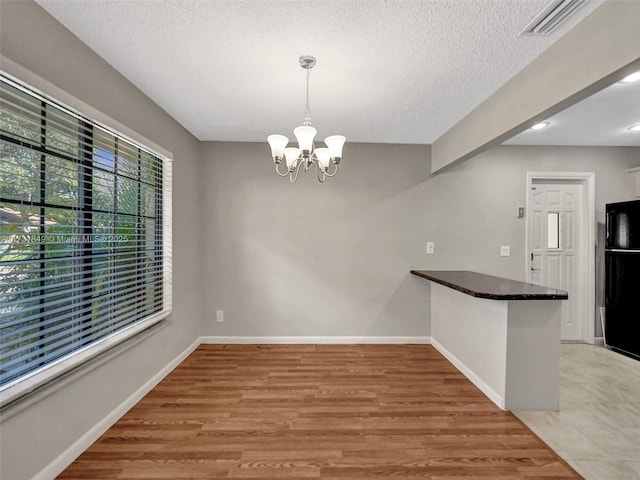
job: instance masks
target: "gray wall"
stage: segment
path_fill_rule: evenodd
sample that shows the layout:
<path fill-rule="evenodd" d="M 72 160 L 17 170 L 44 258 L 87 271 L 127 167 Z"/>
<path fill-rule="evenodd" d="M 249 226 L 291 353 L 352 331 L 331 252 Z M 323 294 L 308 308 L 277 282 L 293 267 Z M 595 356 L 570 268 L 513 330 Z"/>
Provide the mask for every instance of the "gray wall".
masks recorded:
<path fill-rule="evenodd" d="M 198 257 L 200 242 L 197 233 L 200 219 L 198 187 L 198 156 L 199 142 L 126 80 L 32 1 L 8 2 L 3 0 L 1 4 L 0 43 L 2 55 L 163 147 L 174 154 L 174 238 L 174 313 L 169 324 L 112 360 L 4 421 L 1 426 L 1 478 L 15 480 L 30 478 L 54 460 L 72 444 L 194 342 L 200 333 L 200 264 Z"/>
<path fill-rule="evenodd" d="M 561 171 L 594 172 L 596 176 L 596 209 L 599 222 L 604 220 L 604 204 L 627 199 L 626 170 L 640 164 L 640 148 L 553 147 L 498 147 L 431 177 L 426 146 L 346 144 L 341 173 L 320 186 L 314 178 L 301 177 L 295 185 L 275 175 L 266 144 L 203 143 L 201 187 L 207 211 L 202 226 L 206 244 L 203 259 L 203 334 L 217 336 L 415 336 L 429 335 L 428 312 L 428 282 L 407 275 L 411 268 L 468 269 L 525 281 L 525 220 L 516 218 L 516 206 L 525 206 L 525 177 L 527 171 Z M 511 245 L 511 257 L 499 257 L 500 245 Z M 435 241 L 435 255 L 425 255 L 426 241 Z M 215 323 L 215 310 L 225 310 L 225 323 Z"/>
<path fill-rule="evenodd" d="M 627 186 L 626 169 L 640 165 L 640 148 L 501 146 L 492 149 L 434 176 L 432 182 L 438 199 L 436 211 L 429 214 L 437 227 L 432 234 L 436 244 L 436 254 L 426 262 L 430 268 L 453 269 L 467 269 L 525 281 L 525 219 L 516 219 L 516 207 L 526 205 L 525 175 L 530 171 L 594 172 L 596 214 L 598 225 L 596 243 L 596 313 L 595 336 L 602 336 L 598 307 L 604 304 L 603 238 L 602 233 L 606 203 L 628 200 L 631 196 Z M 511 245 L 511 257 L 499 257 L 500 245 Z"/>
<path fill-rule="evenodd" d="M 516 206 L 525 206 L 525 175 L 530 171 L 595 172 L 596 215 L 598 223 L 604 221 L 605 203 L 630 199 L 627 185 L 626 170 L 640 164 L 640 148 L 626 147 L 574 147 L 498 146 L 434 176 L 439 204 L 435 217 L 436 221 L 441 227 L 435 233 L 436 253 L 430 265 L 440 268 L 467 268 L 519 280 L 525 280 L 525 219 L 516 219 Z M 500 245 L 511 245 L 511 257 L 499 257 Z"/>
<path fill-rule="evenodd" d="M 346 144 L 340 173 L 321 186 L 312 173 L 303 174 L 294 185 L 274 173 L 268 145 L 251 143 L 208 143 L 202 145 L 201 186 L 205 211 L 201 230 L 205 243 L 203 259 L 204 274 L 203 334 L 221 336 L 429 336 L 427 283 L 409 274 L 409 270 L 419 264 L 424 252 L 424 238 L 433 226 L 428 216 L 433 195 L 429 181 L 429 150 L 427 146 Z M 225 323 L 215 323 L 216 309 L 225 310 Z"/>

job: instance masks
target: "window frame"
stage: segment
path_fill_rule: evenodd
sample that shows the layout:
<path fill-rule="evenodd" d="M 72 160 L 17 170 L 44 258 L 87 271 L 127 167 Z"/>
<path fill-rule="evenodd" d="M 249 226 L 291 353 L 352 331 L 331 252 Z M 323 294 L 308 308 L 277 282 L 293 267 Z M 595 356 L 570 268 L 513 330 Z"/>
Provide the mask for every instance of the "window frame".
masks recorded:
<path fill-rule="evenodd" d="M 173 158 L 172 154 L 77 99 L 57 89 L 46 82 L 25 71 L 19 72 L 21 78 L 5 70 L 0 70 L 3 80 L 29 94 L 50 103 L 77 118 L 81 126 L 83 121 L 133 145 L 142 151 L 159 158 L 162 166 L 162 174 L 160 178 L 162 200 L 156 203 L 161 212 L 156 218 L 162 221 L 161 229 L 162 241 L 161 277 L 162 291 L 161 310 L 118 329 L 115 333 L 93 342 L 48 363 L 9 382 L 0 388 L 0 408 L 4 411 L 35 393 L 46 390 L 58 383 L 72 372 L 81 372 L 98 358 L 114 351 L 116 347 L 121 345 L 153 327 L 170 316 L 172 312 L 172 166 Z M 82 158 L 78 153 L 77 158 L 78 176 L 82 171 Z M 45 90 L 54 91 L 52 95 L 45 94 Z M 154 249 L 154 255 L 158 255 L 158 250 Z M 40 85 L 34 85 L 33 80 Z"/>

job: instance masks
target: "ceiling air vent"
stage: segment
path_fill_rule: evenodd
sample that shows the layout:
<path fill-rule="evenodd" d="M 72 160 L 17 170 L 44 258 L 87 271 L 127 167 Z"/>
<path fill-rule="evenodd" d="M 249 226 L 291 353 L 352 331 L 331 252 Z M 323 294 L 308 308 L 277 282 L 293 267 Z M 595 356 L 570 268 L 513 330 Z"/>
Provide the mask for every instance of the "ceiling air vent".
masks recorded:
<path fill-rule="evenodd" d="M 519 34 L 524 35 L 543 36 L 551 33 L 577 11 L 586 4 L 586 0 L 553 0 L 550 4 L 527 25 Z"/>

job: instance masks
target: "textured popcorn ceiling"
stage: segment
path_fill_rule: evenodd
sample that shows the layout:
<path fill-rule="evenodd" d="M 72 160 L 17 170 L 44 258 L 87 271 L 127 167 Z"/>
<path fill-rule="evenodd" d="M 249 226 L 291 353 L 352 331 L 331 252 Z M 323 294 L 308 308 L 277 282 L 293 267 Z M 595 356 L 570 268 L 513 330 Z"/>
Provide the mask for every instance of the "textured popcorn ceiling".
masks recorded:
<path fill-rule="evenodd" d="M 297 65 L 300 54 L 313 54 L 319 63 L 311 72 L 310 99 L 313 123 L 320 139 L 335 133 L 345 134 L 350 142 L 411 143 L 432 143 L 603 2 L 594 0 L 549 37 L 518 36 L 523 27 L 546 6 L 549 0 L 438 0 L 434 1 L 330 0 L 281 1 L 206 0 L 88 1 L 36 0 L 39 4 L 178 121 L 201 140 L 236 141 L 264 141 L 269 133 L 281 133 L 293 138 L 292 129 L 302 123 L 305 99 L 305 72 Z"/>

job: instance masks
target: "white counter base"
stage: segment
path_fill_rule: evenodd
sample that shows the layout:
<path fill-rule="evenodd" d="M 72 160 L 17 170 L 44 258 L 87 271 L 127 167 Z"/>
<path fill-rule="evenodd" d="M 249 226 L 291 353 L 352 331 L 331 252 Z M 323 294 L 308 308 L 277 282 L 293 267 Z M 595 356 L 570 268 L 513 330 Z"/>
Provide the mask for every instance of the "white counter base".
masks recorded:
<path fill-rule="evenodd" d="M 546 410 L 557 411 L 559 407 L 560 317 L 561 300 L 491 300 L 474 297 L 431 281 L 431 336 L 433 345 L 486 395 L 503 410 Z"/>

